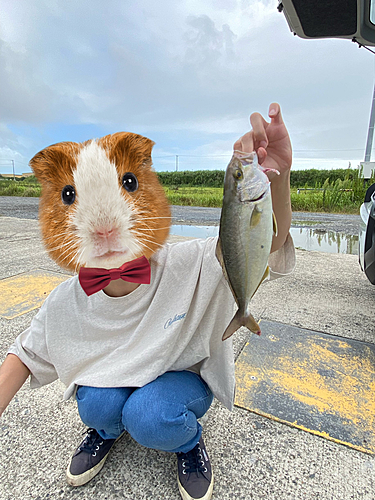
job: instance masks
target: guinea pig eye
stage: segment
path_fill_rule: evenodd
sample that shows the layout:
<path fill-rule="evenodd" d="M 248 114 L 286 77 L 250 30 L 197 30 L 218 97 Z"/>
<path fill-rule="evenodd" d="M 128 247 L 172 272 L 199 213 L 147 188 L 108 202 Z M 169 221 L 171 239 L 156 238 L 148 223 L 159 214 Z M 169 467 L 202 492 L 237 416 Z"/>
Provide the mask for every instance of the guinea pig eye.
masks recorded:
<path fill-rule="evenodd" d="M 133 192 L 137 190 L 138 188 L 138 182 L 137 178 L 133 173 L 129 172 L 123 175 L 122 180 L 122 184 L 123 188 L 129 192 Z"/>
<path fill-rule="evenodd" d="M 76 195 L 74 187 L 70 185 L 66 185 L 62 190 L 61 194 L 61 198 L 64 204 L 69 205 L 73 204 L 75 200 Z"/>

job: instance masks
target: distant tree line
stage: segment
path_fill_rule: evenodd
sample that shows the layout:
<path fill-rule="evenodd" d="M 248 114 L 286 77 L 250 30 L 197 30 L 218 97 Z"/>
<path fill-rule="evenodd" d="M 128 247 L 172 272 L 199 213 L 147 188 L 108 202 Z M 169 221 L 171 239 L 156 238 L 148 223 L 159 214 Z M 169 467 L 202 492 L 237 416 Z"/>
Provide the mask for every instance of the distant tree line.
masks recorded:
<path fill-rule="evenodd" d="M 194 186 L 217 187 L 223 187 L 225 171 L 221 170 L 199 170 L 197 171 L 181 171 L 157 172 L 161 184 L 167 186 Z M 317 187 L 322 186 L 328 180 L 330 184 L 334 183 L 338 180 L 353 180 L 357 174 L 357 169 L 352 169 L 323 170 L 314 169 L 304 170 L 291 170 L 291 187 L 297 188 L 300 187 Z"/>
<path fill-rule="evenodd" d="M 223 186 L 225 171 L 221 170 L 199 170 L 197 171 L 179 171 L 161 172 L 157 172 L 158 178 L 162 185 L 169 186 L 193 186 L 216 187 L 221 187 Z"/>
<path fill-rule="evenodd" d="M 345 180 L 353 180 L 358 174 L 358 169 L 352 169 L 321 170 L 316 169 L 302 170 L 291 170 L 291 182 L 290 180 L 291 187 L 297 188 L 302 187 L 321 187 L 327 180 L 330 184 L 334 183 L 338 180 L 344 181 Z"/>

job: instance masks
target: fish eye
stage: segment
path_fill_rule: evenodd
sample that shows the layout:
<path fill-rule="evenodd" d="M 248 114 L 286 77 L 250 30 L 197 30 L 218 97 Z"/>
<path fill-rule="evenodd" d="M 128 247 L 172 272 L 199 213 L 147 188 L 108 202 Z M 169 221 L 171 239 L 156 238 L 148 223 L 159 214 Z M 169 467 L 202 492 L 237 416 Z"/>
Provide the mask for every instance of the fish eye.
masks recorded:
<path fill-rule="evenodd" d="M 234 172 L 234 174 L 233 174 L 235 179 L 238 180 L 242 180 L 243 176 L 243 173 L 241 169 L 237 168 Z"/>
<path fill-rule="evenodd" d="M 126 191 L 131 192 L 135 192 L 138 188 L 138 182 L 137 178 L 133 173 L 129 172 L 123 175 L 122 180 L 122 185 Z"/>
<path fill-rule="evenodd" d="M 74 186 L 69 185 L 67 185 L 62 189 L 61 194 L 61 198 L 64 204 L 66 205 L 70 205 L 74 203 L 76 195 Z"/>

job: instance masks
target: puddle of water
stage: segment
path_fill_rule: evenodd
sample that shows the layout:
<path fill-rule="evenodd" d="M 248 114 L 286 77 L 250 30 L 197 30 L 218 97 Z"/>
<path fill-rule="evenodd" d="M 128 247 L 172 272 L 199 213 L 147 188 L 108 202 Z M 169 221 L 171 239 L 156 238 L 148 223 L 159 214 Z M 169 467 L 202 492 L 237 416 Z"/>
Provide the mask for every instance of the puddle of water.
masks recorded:
<path fill-rule="evenodd" d="M 305 250 L 326 252 L 327 253 L 342 253 L 358 255 L 358 235 L 349 235 L 342 233 L 331 231 L 327 232 L 310 228 L 300 228 L 292 227 L 290 231 L 295 246 Z M 172 225 L 171 234 L 180 236 L 201 238 L 205 238 L 217 236 L 219 232 L 219 226 L 202 226 L 180 225 Z"/>
<path fill-rule="evenodd" d="M 329 253 L 341 253 L 358 255 L 358 235 L 350 235 L 343 233 L 331 231 L 325 231 L 309 228 L 298 228 L 292 227 L 290 231 L 295 245 L 297 248 L 301 248 L 305 250 L 311 250 Z"/>
<path fill-rule="evenodd" d="M 203 226 L 181 225 L 172 225 L 171 230 L 171 234 L 180 236 L 200 238 L 205 238 L 218 236 L 219 232 L 219 226 Z"/>
<path fill-rule="evenodd" d="M 296 225 L 311 226 L 321 224 L 323 223 L 323 221 L 313 220 L 299 220 L 293 219 L 292 225 Z"/>

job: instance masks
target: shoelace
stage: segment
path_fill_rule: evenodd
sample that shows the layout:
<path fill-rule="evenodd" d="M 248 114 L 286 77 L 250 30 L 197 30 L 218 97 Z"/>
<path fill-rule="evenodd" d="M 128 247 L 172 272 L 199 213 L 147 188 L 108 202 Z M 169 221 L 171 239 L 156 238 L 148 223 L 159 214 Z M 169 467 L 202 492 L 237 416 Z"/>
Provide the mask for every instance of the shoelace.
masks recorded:
<path fill-rule="evenodd" d="M 185 474 L 196 472 L 197 476 L 200 473 L 207 473 L 207 468 L 203 459 L 202 451 L 198 443 L 195 448 L 187 453 L 181 455 L 186 455 L 182 459 L 182 473 Z"/>
<path fill-rule="evenodd" d="M 86 437 L 79 447 L 79 451 L 83 451 L 83 452 L 92 454 L 92 456 L 96 456 L 97 452 L 100 448 L 100 447 L 103 443 L 103 441 L 99 434 L 93 429 L 89 428 L 86 432 Z"/>

